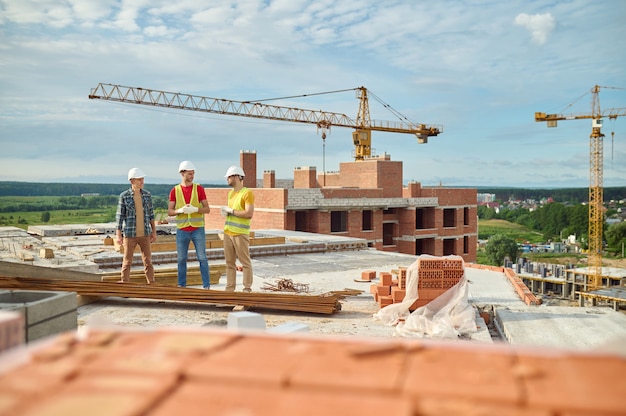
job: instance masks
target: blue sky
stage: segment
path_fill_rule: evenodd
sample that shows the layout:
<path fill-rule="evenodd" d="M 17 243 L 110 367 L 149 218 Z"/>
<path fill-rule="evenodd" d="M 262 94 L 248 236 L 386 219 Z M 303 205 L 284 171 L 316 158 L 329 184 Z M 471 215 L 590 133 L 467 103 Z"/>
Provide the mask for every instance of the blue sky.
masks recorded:
<path fill-rule="evenodd" d="M 146 183 L 178 183 L 178 162 L 190 159 L 196 166 L 196 180 L 203 183 L 224 183 L 223 174 L 230 165 L 239 163 L 239 150 L 257 150 L 258 178 L 266 170 L 275 170 L 277 178 L 290 179 L 296 166 L 315 166 L 317 170 L 338 171 L 340 162 L 352 161 L 351 129 L 333 127 L 324 147 L 314 125 L 206 114 L 89 100 L 89 91 L 101 82 L 236 100 L 249 100 L 304 95 L 363 86 L 414 122 L 443 126 L 443 133 L 420 146 L 413 135 L 373 132 L 373 151 L 403 161 L 404 181 L 416 180 L 426 186 L 586 187 L 589 183 L 589 150 L 590 120 L 562 121 L 556 129 L 534 121 L 534 112 L 590 114 L 593 85 L 626 88 L 626 2 L 620 0 L 522 1 L 481 0 L 473 1 L 314 0 L 211 0 L 90 0 L 0 0 L 0 180 L 94 182 L 98 183 L 125 182 L 128 169 L 139 166 L 147 174 Z M 626 186 L 626 116 L 612 122 L 604 121 L 604 186 Z M 274 101 L 270 104 L 343 113 L 356 118 L 358 103 L 354 91 Z M 601 108 L 626 108 L 626 89 L 601 89 Z M 386 108 L 370 98 L 371 119 L 398 121 Z"/>

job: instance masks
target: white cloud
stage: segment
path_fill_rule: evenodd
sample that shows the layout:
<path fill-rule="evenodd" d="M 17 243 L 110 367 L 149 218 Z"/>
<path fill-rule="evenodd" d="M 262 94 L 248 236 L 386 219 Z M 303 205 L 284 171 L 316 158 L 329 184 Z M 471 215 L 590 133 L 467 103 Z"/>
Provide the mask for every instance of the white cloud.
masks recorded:
<path fill-rule="evenodd" d="M 531 33 L 533 41 L 541 45 L 545 44 L 548 37 L 555 28 L 556 24 L 555 20 L 550 13 L 542 14 L 529 15 L 525 13 L 518 14 L 514 21 L 516 25 L 523 27 Z"/>
<path fill-rule="evenodd" d="M 406 174 L 429 185 L 444 180 L 444 184 L 538 184 L 576 176 L 586 182 L 587 170 L 570 163 L 586 151 L 590 127 L 583 122 L 563 122 L 554 130 L 532 120 L 534 111 L 557 111 L 596 84 L 619 86 L 626 77 L 626 57 L 615 52 L 613 40 L 626 38 L 626 28 L 615 9 L 593 0 L 562 1 L 546 14 L 544 6 L 526 0 L 465 2 L 444 0 L 427 5 L 423 2 L 358 0 L 210 0 L 0 0 L 0 91 L 0 150 L 0 179 L 9 175 L 9 160 L 30 160 L 26 174 L 46 178 L 72 174 L 65 171 L 75 158 L 83 169 L 102 176 L 108 170 L 123 173 L 138 162 L 154 177 L 170 177 L 170 169 L 181 160 L 190 159 L 202 167 L 202 179 L 222 178 L 224 168 L 237 161 L 239 149 L 257 149 L 259 170 L 274 169 L 280 178 L 291 178 L 294 165 L 310 165 L 322 170 L 322 142 L 314 126 L 190 112 L 87 100 L 88 91 L 101 82 L 239 100 L 249 100 L 348 89 L 363 85 L 409 119 L 428 124 L 442 124 L 444 133 L 419 147 L 411 135 L 374 132 L 372 140 L 377 153 L 389 152 L 394 160 L 403 160 Z M 270 102 L 299 108 L 332 111 L 355 117 L 359 106 L 353 91 Z M 351 160 L 351 129 L 334 128 L 326 140 L 326 170 L 336 170 L 340 161 Z M 545 43 L 555 29 L 555 15 L 564 36 L 552 37 L 546 48 L 528 48 L 511 29 L 511 9 L 527 11 L 514 21 L 533 34 L 533 42 Z M 603 107 L 626 107 L 626 100 L 614 90 L 602 91 Z M 371 119 L 394 121 L 395 117 L 371 97 Z M 615 140 L 615 165 L 622 166 L 626 143 Z M 623 183 L 623 173 L 606 170 L 605 184 Z M 588 59 L 590 49 L 604 60 L 600 67 Z M 589 102 L 582 99 L 580 111 L 588 111 Z"/>

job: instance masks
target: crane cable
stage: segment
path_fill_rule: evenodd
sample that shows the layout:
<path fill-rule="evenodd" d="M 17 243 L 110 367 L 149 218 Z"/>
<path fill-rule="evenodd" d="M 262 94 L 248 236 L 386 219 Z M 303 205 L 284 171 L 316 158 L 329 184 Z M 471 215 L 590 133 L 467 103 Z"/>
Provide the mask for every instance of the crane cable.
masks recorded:
<path fill-rule="evenodd" d="M 609 117 L 610 126 L 611 132 L 611 159 L 612 169 L 614 166 L 613 167 L 614 160 L 614 142 L 615 118 Z"/>
<path fill-rule="evenodd" d="M 306 94 L 291 96 L 279 97 L 254 100 L 250 100 L 242 101 L 244 103 L 251 103 L 269 101 L 280 100 L 284 99 L 299 98 L 319 95 L 330 94 L 334 93 L 350 91 L 354 91 L 358 89 L 359 88 L 353 88 L 351 89 L 347 89 L 331 91 L 316 93 Z"/>
<path fill-rule="evenodd" d="M 286 99 L 299 98 L 321 95 L 328 94 L 351 91 L 356 91 L 361 88 L 352 88 L 350 89 L 346 89 L 315 93 L 281 97 L 241 101 L 244 103 L 250 103 L 270 101 Z M 384 101 L 370 90 L 368 88 L 367 92 L 369 96 L 373 98 L 393 114 L 401 121 L 405 121 L 410 124 L 418 124 L 396 110 Z"/>
<path fill-rule="evenodd" d="M 404 121 L 405 121 L 410 124 L 419 124 L 417 123 L 393 108 L 388 104 L 378 97 L 375 94 L 368 90 L 369 91 L 369 95 L 371 96 L 382 105 L 398 118 L 399 120 Z"/>

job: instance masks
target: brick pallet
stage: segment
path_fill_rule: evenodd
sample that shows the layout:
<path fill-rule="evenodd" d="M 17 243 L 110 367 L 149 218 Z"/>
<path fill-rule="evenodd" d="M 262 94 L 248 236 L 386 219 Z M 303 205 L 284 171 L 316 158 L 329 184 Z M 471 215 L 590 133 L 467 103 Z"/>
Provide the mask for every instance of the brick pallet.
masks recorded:
<path fill-rule="evenodd" d="M 408 309 L 412 311 L 429 303 L 460 282 L 464 275 L 464 267 L 462 259 L 438 258 L 429 258 L 425 259 L 418 259 L 418 298 Z M 407 268 L 400 268 L 396 271 L 397 279 L 392 279 L 391 273 L 381 272 L 379 282 L 370 286 L 370 291 L 381 308 L 390 304 L 402 302 L 406 296 L 407 272 Z"/>

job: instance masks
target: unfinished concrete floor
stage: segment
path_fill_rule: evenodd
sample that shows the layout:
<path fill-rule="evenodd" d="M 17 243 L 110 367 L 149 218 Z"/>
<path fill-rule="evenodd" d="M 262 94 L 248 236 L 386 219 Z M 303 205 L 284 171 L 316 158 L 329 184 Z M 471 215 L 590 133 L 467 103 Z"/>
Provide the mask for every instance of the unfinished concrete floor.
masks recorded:
<path fill-rule="evenodd" d="M 267 311 L 262 312 L 268 328 L 291 322 L 298 322 L 307 325 L 311 334 L 342 336 L 395 337 L 395 329 L 372 319 L 379 307 L 369 292 L 369 283 L 356 282 L 364 270 L 390 271 L 401 266 L 407 267 L 415 261 L 415 256 L 369 250 L 323 253 L 260 257 L 253 259 L 254 280 L 253 291 L 261 291 L 265 284 L 287 278 L 298 284 L 308 285 L 310 293 L 317 294 L 346 289 L 363 290 L 360 295 L 346 297 L 342 302 L 342 311 L 332 315 L 316 316 L 311 314 Z M 482 343 L 507 342 L 513 345 L 540 346 L 581 350 L 591 350 L 626 340 L 626 315 L 605 307 L 581 307 L 528 306 L 521 301 L 507 278 L 502 273 L 466 267 L 466 275 L 469 281 L 469 300 L 479 311 L 489 311 L 502 332 L 500 336 L 489 329 L 483 320 L 477 315 L 477 331 L 468 338 Z M 206 326 L 224 327 L 232 308 L 207 305 L 174 304 L 156 301 L 129 300 L 109 298 L 79 308 L 79 326 L 92 325 L 117 325 L 125 327 L 158 327 L 175 326 L 198 327 Z M 213 285 L 213 290 L 222 290 L 225 284 L 225 277 L 221 277 L 220 284 Z M 242 273 L 237 273 L 238 285 L 241 285 Z"/>

